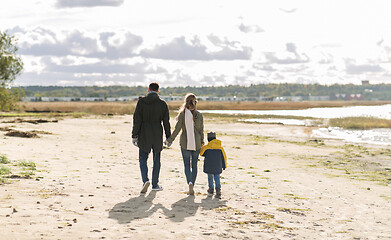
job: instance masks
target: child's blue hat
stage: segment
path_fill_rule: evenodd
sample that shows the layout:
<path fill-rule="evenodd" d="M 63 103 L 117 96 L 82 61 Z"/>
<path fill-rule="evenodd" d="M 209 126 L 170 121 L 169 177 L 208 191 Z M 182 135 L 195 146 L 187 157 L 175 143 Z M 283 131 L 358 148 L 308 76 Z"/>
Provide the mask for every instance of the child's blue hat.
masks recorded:
<path fill-rule="evenodd" d="M 216 133 L 214 132 L 211 132 L 207 133 L 207 138 L 210 139 L 215 139 L 216 137 Z"/>

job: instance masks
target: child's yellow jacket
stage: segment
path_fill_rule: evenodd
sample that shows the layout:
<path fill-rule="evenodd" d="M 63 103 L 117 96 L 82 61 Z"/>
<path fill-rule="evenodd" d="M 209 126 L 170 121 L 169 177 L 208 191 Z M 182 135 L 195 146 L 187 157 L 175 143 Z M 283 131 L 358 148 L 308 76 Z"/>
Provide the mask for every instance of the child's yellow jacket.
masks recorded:
<path fill-rule="evenodd" d="M 206 145 L 202 146 L 200 151 L 200 155 L 205 157 L 204 164 L 204 172 L 207 173 L 216 174 L 220 174 L 223 168 L 224 170 L 227 166 L 227 159 L 226 154 L 223 147 L 221 145 L 221 141 L 217 139 L 215 139 L 211 141 Z"/>

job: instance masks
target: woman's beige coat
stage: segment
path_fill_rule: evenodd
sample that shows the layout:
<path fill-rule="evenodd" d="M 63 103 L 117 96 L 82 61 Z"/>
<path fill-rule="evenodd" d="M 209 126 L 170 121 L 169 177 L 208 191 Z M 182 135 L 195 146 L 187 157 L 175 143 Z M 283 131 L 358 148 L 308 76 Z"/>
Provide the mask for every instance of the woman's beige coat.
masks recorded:
<path fill-rule="evenodd" d="M 182 132 L 180 138 L 180 144 L 181 148 L 186 149 L 187 149 L 187 135 L 185 123 L 185 115 L 183 110 L 179 115 L 177 119 L 177 124 L 176 122 L 175 128 L 173 132 L 169 138 L 166 140 L 171 144 L 182 129 Z M 200 150 L 201 146 L 204 145 L 204 130 L 203 117 L 201 113 L 197 111 L 196 111 L 194 119 L 194 131 L 196 146 L 196 150 Z"/>

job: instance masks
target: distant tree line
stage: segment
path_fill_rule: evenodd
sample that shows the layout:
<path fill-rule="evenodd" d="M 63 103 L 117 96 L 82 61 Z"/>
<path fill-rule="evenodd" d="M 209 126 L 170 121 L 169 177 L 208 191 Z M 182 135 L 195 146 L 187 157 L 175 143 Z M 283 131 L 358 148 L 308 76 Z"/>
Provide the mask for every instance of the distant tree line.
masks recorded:
<path fill-rule="evenodd" d="M 325 85 L 315 84 L 285 84 L 261 84 L 246 86 L 233 85 L 217 87 L 161 87 L 160 94 L 166 96 L 184 96 L 186 93 L 191 92 L 199 96 L 229 97 L 233 96 L 240 97 L 265 97 L 298 96 L 332 96 L 336 94 L 361 94 L 367 100 L 391 100 L 391 84 L 362 85 L 344 84 Z M 146 86 L 129 87 L 127 86 L 114 86 L 100 87 L 96 86 L 76 87 L 46 86 L 25 86 L 20 88 L 25 92 L 26 96 L 37 97 L 104 97 L 138 96 L 146 94 Z"/>

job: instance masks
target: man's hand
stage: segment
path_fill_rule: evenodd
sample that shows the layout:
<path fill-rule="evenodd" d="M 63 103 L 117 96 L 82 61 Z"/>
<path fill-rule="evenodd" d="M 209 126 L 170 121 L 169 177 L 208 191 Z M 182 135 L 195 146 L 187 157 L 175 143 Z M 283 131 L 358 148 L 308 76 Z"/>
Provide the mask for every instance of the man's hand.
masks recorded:
<path fill-rule="evenodd" d="M 134 146 L 138 147 L 138 138 L 132 138 L 132 142 Z"/>
<path fill-rule="evenodd" d="M 169 147 L 173 144 L 171 143 L 166 139 L 164 142 L 164 144 L 168 147 Z"/>

